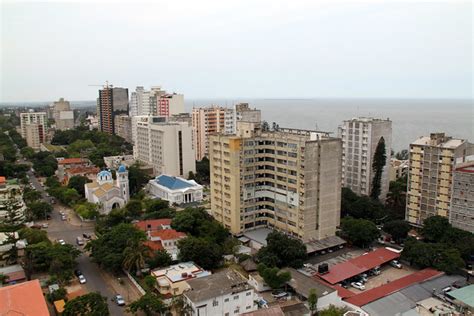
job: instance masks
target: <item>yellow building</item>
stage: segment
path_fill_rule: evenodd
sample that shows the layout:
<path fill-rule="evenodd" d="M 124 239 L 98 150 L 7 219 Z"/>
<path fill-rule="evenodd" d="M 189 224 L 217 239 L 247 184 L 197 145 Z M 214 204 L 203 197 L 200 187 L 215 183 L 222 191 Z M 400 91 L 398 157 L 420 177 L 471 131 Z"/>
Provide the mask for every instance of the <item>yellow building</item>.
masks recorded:
<path fill-rule="evenodd" d="M 212 215 L 234 234 L 240 234 L 249 230 L 266 227 L 280 230 L 305 241 L 318 240 L 333 236 L 340 221 L 342 144 L 340 139 L 330 137 L 328 133 L 295 129 L 277 129 L 277 131 L 264 131 L 253 127 L 257 124 L 243 123 L 238 126 L 238 135 L 211 135 L 209 142 L 210 147 L 211 205 Z"/>
<path fill-rule="evenodd" d="M 422 225 L 424 220 L 433 215 L 439 215 L 445 217 L 449 217 L 450 204 L 452 192 L 452 177 L 454 168 L 457 164 L 465 162 L 473 152 L 473 145 L 464 140 L 456 139 L 447 136 L 443 133 L 432 133 L 430 136 L 422 137 L 410 144 L 410 167 L 408 175 L 406 218 L 408 222 L 414 225 Z"/>

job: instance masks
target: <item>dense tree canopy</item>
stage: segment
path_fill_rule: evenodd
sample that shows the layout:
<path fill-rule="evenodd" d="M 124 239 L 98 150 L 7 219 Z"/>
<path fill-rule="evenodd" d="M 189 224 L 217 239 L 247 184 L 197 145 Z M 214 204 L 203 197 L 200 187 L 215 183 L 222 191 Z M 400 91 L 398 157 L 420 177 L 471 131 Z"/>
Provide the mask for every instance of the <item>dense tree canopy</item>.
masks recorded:
<path fill-rule="evenodd" d="M 41 151 L 36 153 L 35 154 L 31 160 L 33 164 L 34 169 L 38 175 L 46 177 L 53 176 L 58 167 L 57 161 L 53 154 L 49 152 L 45 151 Z"/>
<path fill-rule="evenodd" d="M 190 236 L 185 238 L 178 241 L 179 255 L 179 259 L 182 261 L 193 261 L 205 269 L 214 269 L 220 266 L 222 259 L 223 251 L 221 246 L 210 240 L 205 238 L 199 238 Z"/>
<path fill-rule="evenodd" d="M 28 217 L 34 220 L 42 219 L 45 220 L 47 216 L 48 215 L 52 213 L 53 208 L 49 203 L 42 201 L 37 201 L 29 203 L 28 204 L 28 209 L 27 207 Z"/>
<path fill-rule="evenodd" d="M 165 312 L 167 310 L 166 306 L 163 302 L 160 297 L 153 293 L 152 292 L 148 292 L 137 300 L 131 303 L 128 308 L 129 311 L 135 314 L 141 310 L 145 315 L 149 316 L 154 315 Z"/>
<path fill-rule="evenodd" d="M 381 192 L 381 186 L 382 176 L 383 170 L 386 164 L 386 152 L 385 141 L 383 137 L 381 137 L 377 145 L 373 158 L 372 168 L 374 175 L 372 181 L 372 186 L 370 195 L 374 200 L 378 199 Z"/>
<path fill-rule="evenodd" d="M 78 192 L 81 197 L 85 197 L 85 184 L 88 183 L 92 182 L 91 180 L 84 176 L 73 176 L 69 179 L 68 186 L 69 188 L 74 189 Z"/>
<path fill-rule="evenodd" d="M 341 232 L 345 238 L 346 238 L 353 244 L 360 247 L 364 247 L 368 246 L 380 236 L 380 232 L 379 231 L 373 222 L 363 219 L 357 219 L 346 217 L 341 220 Z"/>
<path fill-rule="evenodd" d="M 431 216 L 424 221 L 423 224 L 424 225 L 421 231 L 421 233 L 425 240 L 435 242 L 441 241 L 444 235 L 447 231 L 450 226 L 448 219 L 446 217 L 438 216 Z"/>
<path fill-rule="evenodd" d="M 151 178 L 143 169 L 140 169 L 140 165 L 137 161 L 136 163 L 129 167 L 128 170 L 129 183 L 130 195 L 133 196 L 137 194 L 148 182 Z"/>
<path fill-rule="evenodd" d="M 169 266 L 172 262 L 172 258 L 169 253 L 165 250 L 164 249 L 160 249 L 160 250 L 155 251 L 151 256 L 146 262 L 150 267 L 152 269 Z"/>
<path fill-rule="evenodd" d="M 110 315 L 107 303 L 107 298 L 102 296 L 99 292 L 92 292 L 87 294 L 77 297 L 69 301 L 65 305 L 64 310 L 62 314 L 64 316 L 106 316 Z"/>
<path fill-rule="evenodd" d="M 306 246 L 298 239 L 289 237 L 283 233 L 277 231 L 273 231 L 266 237 L 267 246 L 261 248 L 257 254 L 257 260 L 262 263 L 270 267 L 276 266 L 281 268 L 286 267 L 300 268 L 303 264 L 304 259 L 306 259 L 307 255 Z"/>
<path fill-rule="evenodd" d="M 133 244 L 138 245 L 140 241 L 147 239 L 145 233 L 139 230 L 131 224 L 122 223 L 113 227 L 98 238 L 89 242 L 86 247 L 91 250 L 91 255 L 98 264 L 105 269 L 113 271 L 120 271 L 125 257 L 124 250 Z"/>
<path fill-rule="evenodd" d="M 394 240 L 399 242 L 407 237 L 409 231 L 410 231 L 411 227 L 408 222 L 407 222 L 403 220 L 394 220 L 384 224 L 383 229 L 386 233 L 390 234 Z"/>
<path fill-rule="evenodd" d="M 280 269 L 276 267 L 268 267 L 262 263 L 258 265 L 258 271 L 261 277 L 264 279 L 265 283 L 273 289 L 278 289 L 283 287 L 287 282 L 291 280 L 291 273 L 289 272 L 280 271 Z"/>
<path fill-rule="evenodd" d="M 359 196 L 350 189 L 348 188 L 342 188 L 341 205 L 341 217 L 350 216 L 354 218 L 358 218 L 367 219 L 375 222 L 383 219 L 386 215 L 383 205 L 377 200 L 373 200 L 367 196 Z"/>

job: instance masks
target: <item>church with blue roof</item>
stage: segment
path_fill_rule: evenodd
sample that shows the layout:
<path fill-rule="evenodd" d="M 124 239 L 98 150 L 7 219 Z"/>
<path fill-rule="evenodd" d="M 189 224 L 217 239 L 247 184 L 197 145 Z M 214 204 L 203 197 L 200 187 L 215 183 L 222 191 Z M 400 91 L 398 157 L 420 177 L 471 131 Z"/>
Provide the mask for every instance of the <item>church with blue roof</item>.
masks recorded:
<path fill-rule="evenodd" d="M 193 180 L 188 180 L 181 178 L 163 174 L 149 181 L 149 192 L 153 197 L 169 201 L 170 204 L 178 204 L 176 205 L 201 202 L 203 198 L 203 187 Z"/>

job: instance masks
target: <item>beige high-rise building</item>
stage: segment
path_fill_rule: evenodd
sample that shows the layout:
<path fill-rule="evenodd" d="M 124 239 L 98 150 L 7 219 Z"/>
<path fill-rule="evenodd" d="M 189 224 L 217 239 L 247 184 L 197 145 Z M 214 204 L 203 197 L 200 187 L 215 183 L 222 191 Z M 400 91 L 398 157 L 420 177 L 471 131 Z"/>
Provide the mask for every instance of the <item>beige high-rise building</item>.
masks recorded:
<path fill-rule="evenodd" d="M 240 103 L 235 105 L 235 108 L 229 108 L 213 105 L 213 106 L 198 108 L 193 108 L 192 115 L 192 121 L 194 133 L 193 138 L 196 154 L 196 160 L 201 160 L 209 154 L 209 135 L 218 133 L 221 134 L 233 134 L 237 132 L 237 122 L 261 123 L 261 111 L 259 110 L 250 108 L 248 103 Z"/>
<path fill-rule="evenodd" d="M 238 127 L 238 135 L 211 135 L 209 141 L 210 147 L 211 205 L 212 215 L 235 235 L 256 228 L 266 227 L 280 230 L 305 241 L 318 240 L 335 235 L 336 229 L 340 221 L 342 148 L 341 139 L 331 137 L 326 133 L 294 129 L 280 129 L 276 131 L 263 131 L 259 129 L 252 129 L 252 123 L 245 123 Z"/>
<path fill-rule="evenodd" d="M 66 130 L 74 128 L 74 112 L 71 110 L 69 101 L 64 100 L 64 98 L 60 98 L 59 101 L 55 101 L 53 104 L 53 117 L 55 121 L 56 129 L 61 130 Z"/>
<path fill-rule="evenodd" d="M 363 195 L 370 196 L 374 177 L 374 173 L 372 166 L 374 155 L 379 142 L 383 138 L 385 145 L 386 162 L 381 177 L 381 182 L 379 200 L 385 201 L 389 188 L 390 177 L 389 177 L 391 156 L 392 122 L 389 120 L 378 119 L 372 118 L 360 117 L 344 121 L 342 125 L 338 127 L 338 135 L 342 140 L 343 145 L 342 170 L 342 185 L 359 195 Z"/>
<path fill-rule="evenodd" d="M 21 135 L 27 142 L 28 146 L 34 149 L 39 150 L 40 148 L 40 144 L 45 142 L 46 136 L 46 129 L 47 117 L 46 112 L 30 112 L 26 113 L 21 113 L 20 116 L 21 131 Z"/>
<path fill-rule="evenodd" d="M 465 230 L 474 234 L 474 161 L 465 164 L 461 164 L 454 170 L 453 177 L 453 190 L 451 202 L 450 217 L 450 222 L 454 227 Z"/>
<path fill-rule="evenodd" d="M 120 114 L 122 115 L 116 115 L 114 119 L 116 135 L 117 135 L 125 139 L 127 142 L 132 143 L 132 118 L 125 114 Z"/>
<path fill-rule="evenodd" d="M 148 116 L 136 116 L 132 119 L 134 143 L 134 157 L 139 160 L 153 166 L 156 175 L 164 174 L 172 176 L 188 177 L 190 171 L 196 172 L 195 162 L 194 158 L 195 156 L 192 138 L 192 128 L 188 123 L 182 122 L 170 122 L 166 117 Z"/>
<path fill-rule="evenodd" d="M 421 226 L 424 220 L 433 215 L 437 215 L 449 218 L 449 213 L 451 204 L 452 192 L 453 171 L 459 163 L 463 163 L 470 159 L 473 154 L 473 145 L 465 140 L 451 138 L 442 133 L 433 133 L 429 136 L 421 137 L 410 144 L 410 168 L 408 174 L 406 220 L 410 223 L 417 226 Z"/>
<path fill-rule="evenodd" d="M 199 161 L 208 155 L 209 145 L 209 135 L 216 133 L 227 134 L 231 134 L 235 133 L 235 121 L 236 119 L 234 110 L 230 108 L 226 108 L 214 105 L 214 106 L 198 108 L 193 108 L 192 112 L 193 138 L 196 156 L 195 159 Z"/>

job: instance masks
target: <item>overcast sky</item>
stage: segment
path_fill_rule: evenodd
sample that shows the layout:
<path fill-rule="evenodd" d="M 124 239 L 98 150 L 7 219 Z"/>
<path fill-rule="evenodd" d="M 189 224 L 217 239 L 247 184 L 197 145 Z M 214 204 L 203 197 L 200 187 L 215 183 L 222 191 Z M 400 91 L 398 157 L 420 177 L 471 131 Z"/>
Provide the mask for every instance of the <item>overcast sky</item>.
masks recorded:
<path fill-rule="evenodd" d="M 339 97 L 472 98 L 472 52 L 472 1 L 448 0 L 444 1 L 388 0 L 361 1 L 315 0 L 222 0 L 130 2 L 75 3 L 55 2 L 32 3 L 1 0 L 1 81 L 0 102 L 27 101 L 48 101 L 64 97 L 69 100 L 95 100 L 98 87 L 87 86 L 108 81 L 117 86 L 129 87 L 159 85 L 168 90 L 184 93 L 186 98 L 284 98 Z"/>

